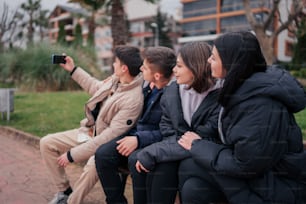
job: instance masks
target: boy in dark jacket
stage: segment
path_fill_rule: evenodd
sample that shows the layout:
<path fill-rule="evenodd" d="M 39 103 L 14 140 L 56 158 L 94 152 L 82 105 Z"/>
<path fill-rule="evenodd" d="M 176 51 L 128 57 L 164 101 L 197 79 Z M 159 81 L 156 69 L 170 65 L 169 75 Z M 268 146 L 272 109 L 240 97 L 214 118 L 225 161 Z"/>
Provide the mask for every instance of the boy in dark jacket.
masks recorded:
<path fill-rule="evenodd" d="M 144 104 L 143 111 L 135 127 L 127 133 L 98 148 L 95 155 L 95 159 L 97 172 L 106 196 L 106 203 L 128 203 L 124 195 L 124 189 L 125 179 L 123 179 L 117 169 L 122 166 L 127 166 L 128 158 L 136 149 L 140 149 L 148 145 L 161 140 L 162 136 L 159 130 L 159 124 L 162 113 L 159 102 L 162 95 L 164 87 L 170 82 L 172 75 L 172 69 L 176 64 L 176 57 L 174 51 L 169 48 L 163 47 L 151 47 L 146 49 L 143 53 L 144 62 L 141 68 L 144 78 L 149 84 L 143 89 L 144 95 Z M 134 194 L 138 194 L 137 189 L 135 181 L 133 179 L 133 188 Z"/>

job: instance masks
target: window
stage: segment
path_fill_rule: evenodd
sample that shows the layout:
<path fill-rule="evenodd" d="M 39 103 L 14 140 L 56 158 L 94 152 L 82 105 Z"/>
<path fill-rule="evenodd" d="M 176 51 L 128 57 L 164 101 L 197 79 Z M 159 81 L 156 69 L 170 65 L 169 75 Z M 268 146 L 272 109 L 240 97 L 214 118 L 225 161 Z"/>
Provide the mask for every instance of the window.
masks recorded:
<path fill-rule="evenodd" d="M 224 12 L 229 12 L 233 11 L 242 10 L 244 9 L 243 4 L 241 0 L 222 0 L 221 3 L 221 11 Z"/>
<path fill-rule="evenodd" d="M 221 11 L 224 12 L 230 12 L 240 10 L 244 10 L 244 8 L 242 0 L 221 0 Z M 251 8 L 258 8 L 265 7 L 270 8 L 270 1 L 254 0 L 250 0 Z"/>
<path fill-rule="evenodd" d="M 242 16 L 235 16 L 223 18 L 221 20 L 221 31 L 222 33 L 227 32 L 237 31 L 242 30 L 247 30 L 252 29 L 247 21 L 246 17 L 244 15 Z"/>
<path fill-rule="evenodd" d="M 186 3 L 185 3 L 183 7 L 183 18 L 187 18 L 206 15 L 212 14 L 215 14 L 216 12 L 217 1 L 215 0 L 208 0 L 202 1 L 203 0 L 194 2 Z"/>
<path fill-rule="evenodd" d="M 142 32 L 142 22 L 134 22 L 130 24 L 130 32 L 135 33 Z"/>
<path fill-rule="evenodd" d="M 216 32 L 216 20 L 214 19 L 208 19 L 210 20 L 206 20 L 194 22 L 186 23 L 182 25 L 185 32 L 184 32 L 186 36 L 197 36 L 204 35 L 215 34 Z"/>
<path fill-rule="evenodd" d="M 291 57 L 293 56 L 293 51 L 294 47 L 292 42 L 286 41 L 285 44 L 285 55 Z"/>

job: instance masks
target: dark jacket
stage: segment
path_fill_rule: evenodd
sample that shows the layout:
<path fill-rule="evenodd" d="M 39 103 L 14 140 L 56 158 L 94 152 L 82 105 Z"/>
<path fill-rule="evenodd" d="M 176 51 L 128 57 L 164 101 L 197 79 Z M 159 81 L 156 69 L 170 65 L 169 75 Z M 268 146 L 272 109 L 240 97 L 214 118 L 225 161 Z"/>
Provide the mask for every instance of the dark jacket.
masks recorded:
<path fill-rule="evenodd" d="M 138 120 L 136 126 L 130 130 L 130 135 L 136 135 L 138 140 L 138 148 L 142 148 L 148 145 L 162 140 L 162 136 L 159 129 L 159 123 L 161 118 L 162 112 L 160 105 L 160 99 L 163 93 L 163 88 L 156 93 L 152 99 L 149 104 L 145 104 L 144 109 L 142 114 Z M 148 84 L 143 90 L 144 97 L 144 101 L 148 100 L 149 94 L 152 92 Z"/>
<path fill-rule="evenodd" d="M 276 67 L 272 67 L 263 72 L 254 74 L 248 79 L 243 84 L 233 95 L 230 100 L 222 115 L 220 125 L 221 126 L 225 144 L 217 144 L 206 141 L 196 141 L 192 147 L 191 153 L 196 162 L 210 171 L 231 203 L 300 203 L 300 198 L 302 191 L 297 190 L 302 186 L 301 182 L 306 181 L 306 155 L 303 149 L 302 138 L 302 133 L 296 122 L 293 114 L 305 108 L 306 104 L 306 94 L 302 86 L 284 70 Z"/>
<path fill-rule="evenodd" d="M 209 93 L 202 102 L 194 114 L 190 126 L 185 122 L 182 109 L 179 91 L 179 87 L 176 82 L 172 82 L 172 84 L 167 87 L 161 99 L 161 105 L 163 114 L 160 123 L 160 130 L 163 136 L 163 141 L 155 143 L 141 150 L 137 155 L 138 160 L 142 163 L 143 166 L 149 170 L 153 169 L 156 163 L 179 160 L 189 157 L 190 153 L 181 147 L 176 141 L 186 132 L 191 131 L 198 133 L 203 139 L 212 140 L 218 140 L 217 127 L 217 120 L 220 106 L 217 104 L 218 90 L 214 90 Z"/>

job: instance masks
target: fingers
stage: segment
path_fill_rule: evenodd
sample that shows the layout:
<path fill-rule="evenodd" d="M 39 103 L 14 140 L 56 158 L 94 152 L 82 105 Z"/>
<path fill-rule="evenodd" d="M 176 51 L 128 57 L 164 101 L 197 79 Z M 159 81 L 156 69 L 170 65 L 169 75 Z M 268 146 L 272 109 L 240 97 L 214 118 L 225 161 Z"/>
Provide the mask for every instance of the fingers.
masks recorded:
<path fill-rule="evenodd" d="M 178 140 L 178 144 L 182 146 L 184 149 L 188 150 L 188 146 L 186 142 L 185 142 L 183 138 L 181 138 Z"/>
<path fill-rule="evenodd" d="M 191 145 L 193 140 L 193 137 L 189 137 L 184 134 L 178 141 L 178 144 L 182 146 L 184 149 L 189 150 L 191 149 Z"/>
<path fill-rule="evenodd" d="M 140 162 L 138 160 L 135 165 L 135 167 L 137 171 L 137 172 L 141 173 L 141 171 Z"/>
<path fill-rule="evenodd" d="M 125 148 L 125 147 L 122 143 L 120 144 L 116 147 L 117 151 L 121 154 L 124 152 Z"/>
<path fill-rule="evenodd" d="M 58 158 L 57 163 L 58 161 L 58 165 L 62 167 L 66 167 L 67 165 L 67 164 L 62 158 Z"/>
<path fill-rule="evenodd" d="M 145 168 L 145 167 L 141 165 L 141 170 L 147 173 L 150 171 Z"/>
<path fill-rule="evenodd" d="M 194 132 L 193 132 L 187 131 L 189 132 L 185 132 L 184 135 L 183 134 L 181 138 L 188 139 L 192 139 L 190 140 L 197 139 L 201 139 L 201 137 L 197 134 Z"/>
<path fill-rule="evenodd" d="M 126 156 L 127 156 L 132 152 L 128 149 L 123 149 L 118 151 L 121 155 Z"/>
<path fill-rule="evenodd" d="M 135 137 L 131 137 L 127 136 L 117 141 L 118 146 L 116 148 L 119 153 L 124 156 L 126 156 L 130 155 L 132 151 L 134 151 L 137 147 L 137 139 L 136 142 L 134 141 Z"/>
<path fill-rule="evenodd" d="M 150 171 L 148 170 L 138 161 L 137 161 L 135 165 L 137 171 L 140 173 L 143 171 L 147 173 Z"/>
<path fill-rule="evenodd" d="M 66 63 L 65 64 L 61 63 L 59 65 L 63 68 L 68 71 L 72 71 L 75 66 L 73 59 L 69 56 L 68 55 L 67 57 L 65 53 L 62 54 L 65 55 L 66 56 L 65 58 Z"/>
<path fill-rule="evenodd" d="M 116 141 L 117 145 L 118 144 L 122 143 L 125 139 L 125 137 L 124 137 L 121 139 Z"/>
<path fill-rule="evenodd" d="M 69 163 L 69 161 L 67 157 L 66 153 L 63 154 L 59 157 L 57 158 L 57 162 L 59 166 L 64 167 L 66 167 Z"/>

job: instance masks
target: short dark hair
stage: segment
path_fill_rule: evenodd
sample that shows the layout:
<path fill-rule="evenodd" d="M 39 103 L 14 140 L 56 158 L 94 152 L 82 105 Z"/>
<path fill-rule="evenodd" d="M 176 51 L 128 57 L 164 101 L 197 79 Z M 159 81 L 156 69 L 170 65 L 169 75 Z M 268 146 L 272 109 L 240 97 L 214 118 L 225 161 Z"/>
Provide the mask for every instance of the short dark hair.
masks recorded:
<path fill-rule="evenodd" d="M 124 64 L 128 67 L 129 72 L 131 76 L 135 76 L 139 74 L 140 70 L 140 66 L 141 67 L 143 62 L 141 57 L 139 48 L 132 46 L 124 45 L 120 45 L 114 48 L 114 57 L 116 57 Z"/>
<path fill-rule="evenodd" d="M 143 59 L 145 59 L 151 64 L 152 64 L 156 65 L 154 71 L 161 73 L 165 78 L 169 79 L 172 75 L 172 70 L 176 64 L 176 57 L 175 52 L 171 49 L 167 47 L 160 46 L 158 47 L 149 47 L 144 50 L 142 54 Z"/>
<path fill-rule="evenodd" d="M 189 88 L 193 88 L 196 92 L 201 93 L 205 92 L 215 84 L 215 81 L 211 75 L 211 72 L 210 63 L 207 61 L 210 56 L 211 52 L 211 46 L 207 43 L 203 41 L 199 41 L 195 42 L 185 43 L 179 51 L 179 53 L 184 63 L 187 67 L 193 73 L 194 77 L 194 79 L 192 83 Z"/>

